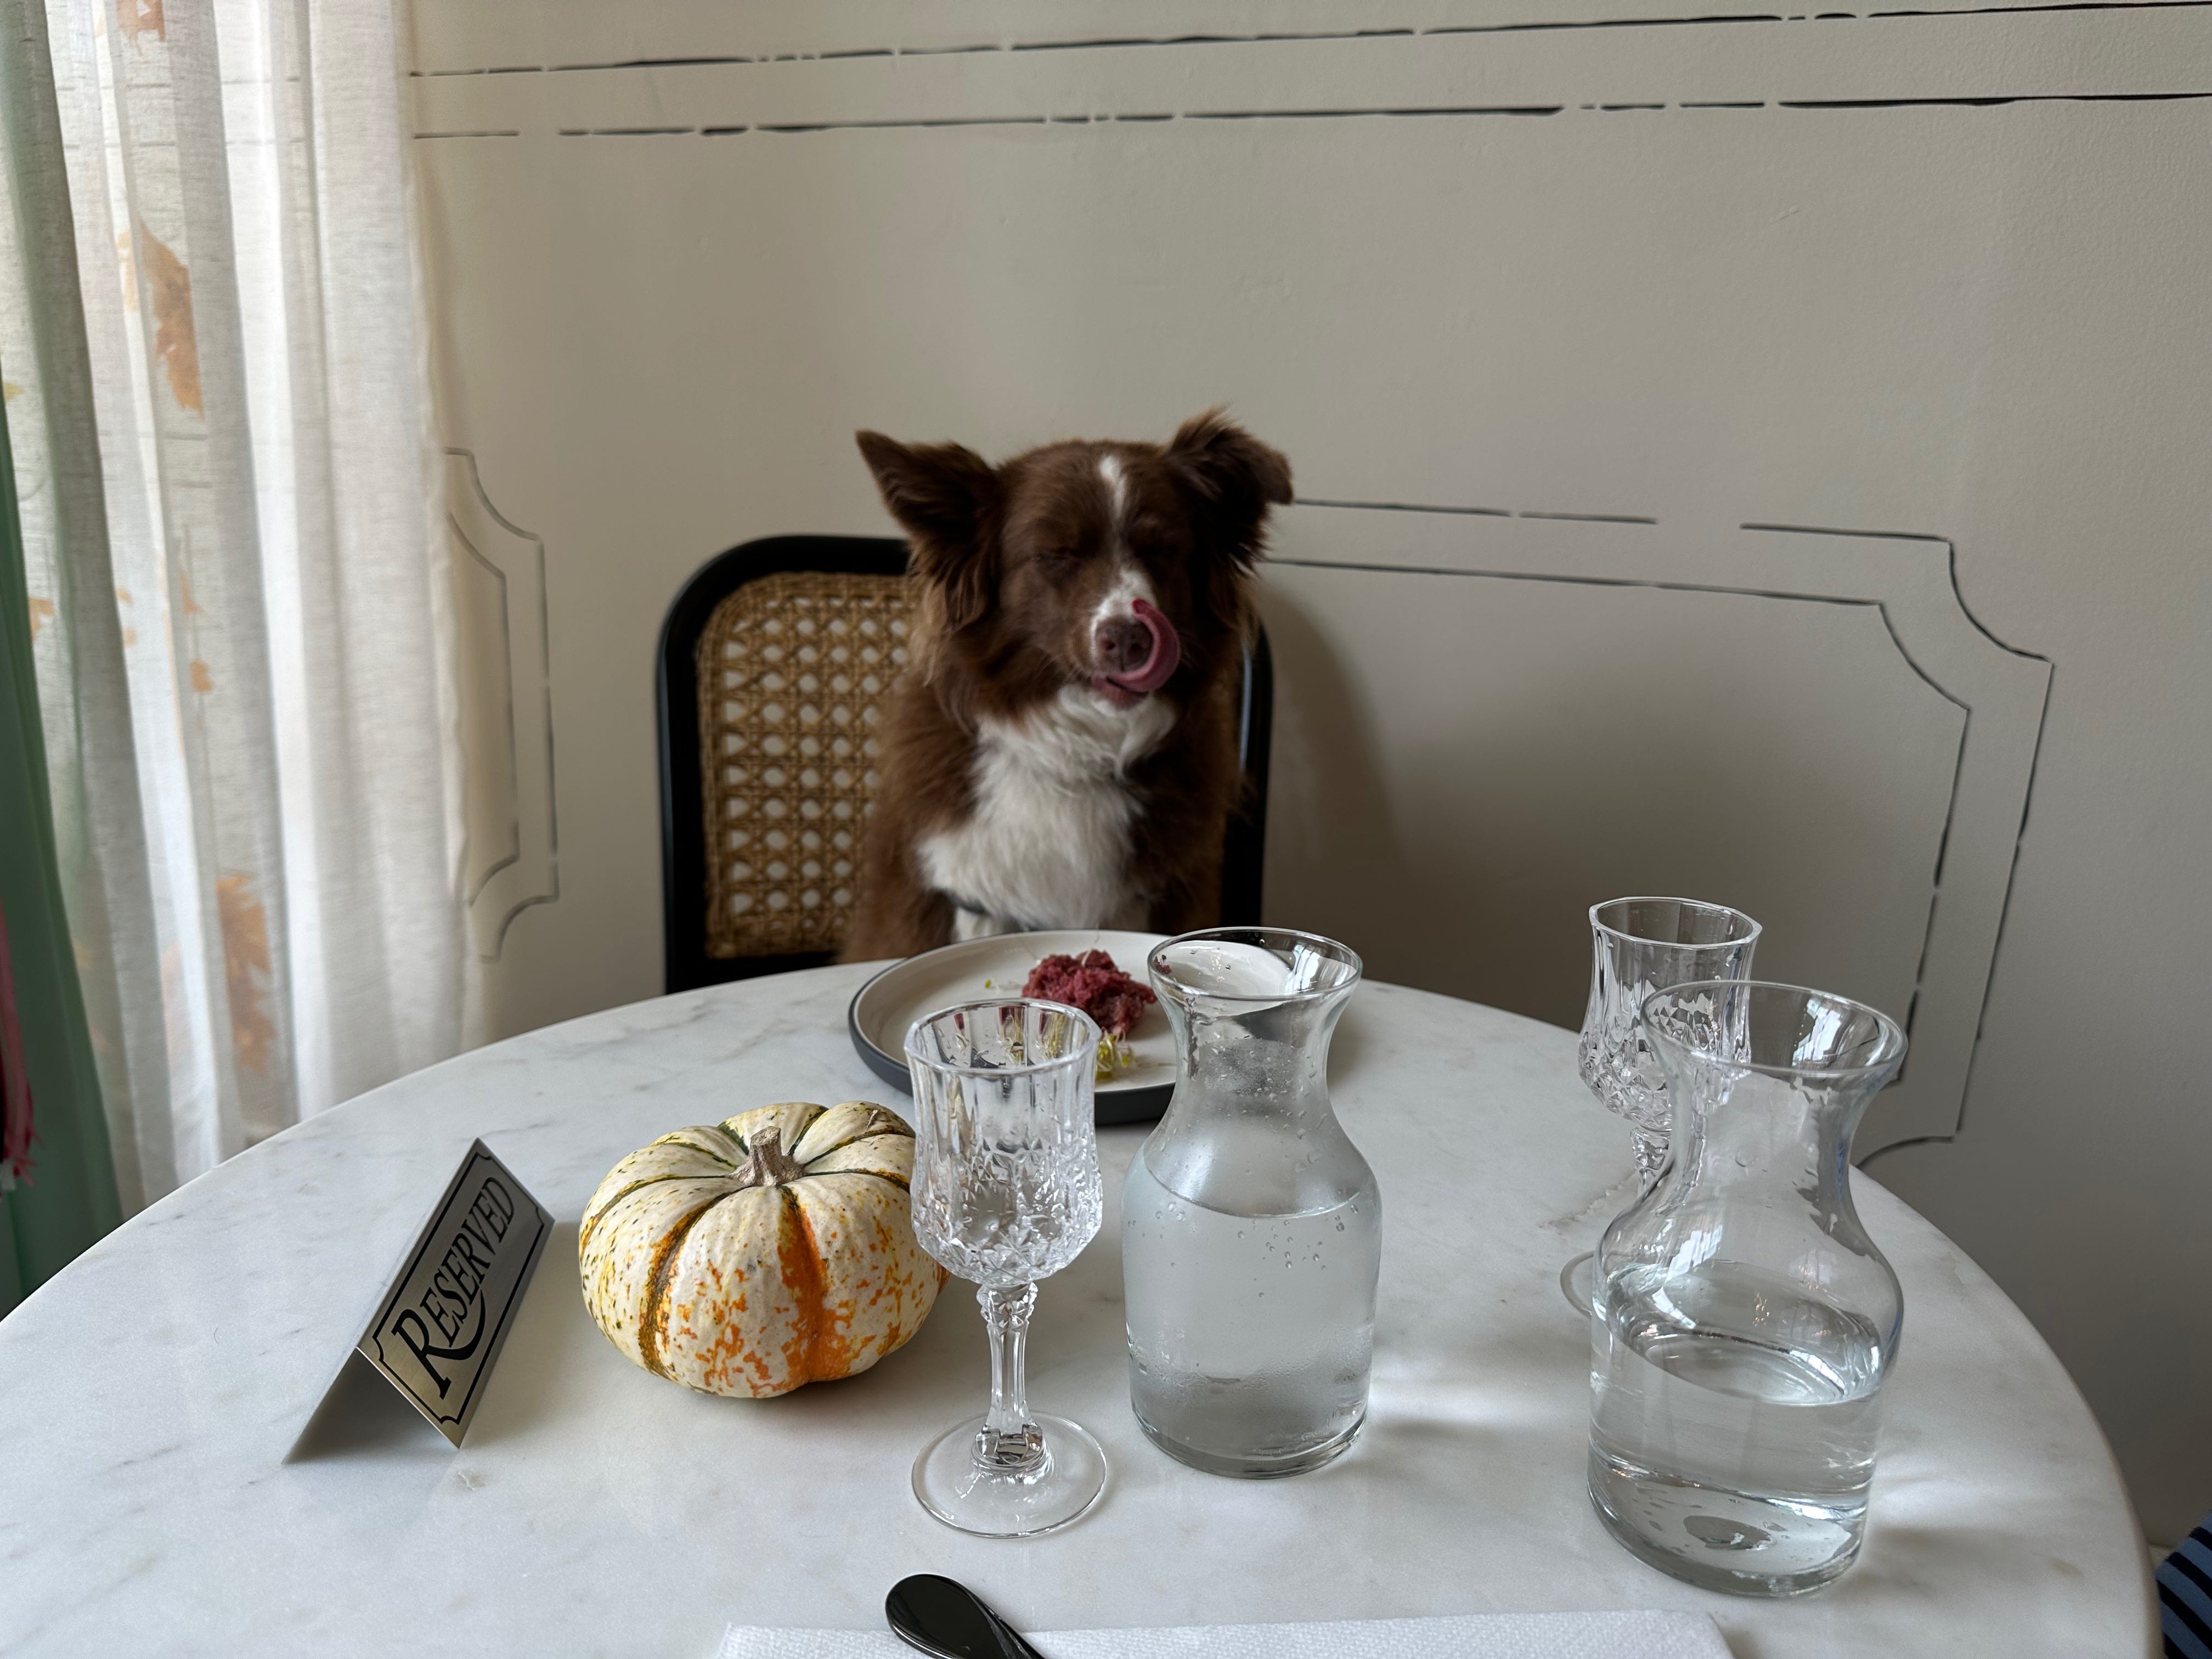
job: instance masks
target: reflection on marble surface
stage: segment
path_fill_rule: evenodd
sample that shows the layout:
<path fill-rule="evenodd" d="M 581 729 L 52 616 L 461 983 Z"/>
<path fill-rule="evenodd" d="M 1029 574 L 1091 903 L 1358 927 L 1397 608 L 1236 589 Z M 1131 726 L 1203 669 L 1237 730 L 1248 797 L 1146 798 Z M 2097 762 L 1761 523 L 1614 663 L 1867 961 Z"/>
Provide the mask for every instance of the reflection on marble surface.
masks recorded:
<path fill-rule="evenodd" d="M 1228 1482 L 1176 1464 L 1146 1444 L 1126 1407 L 1115 1198 L 1141 1130 L 1102 1133 L 1109 1210 L 1100 1237 L 1042 1300 L 1030 1352 L 1032 1399 L 1093 1429 L 1113 1462 L 1106 1500 L 1067 1533 L 1018 1544 L 965 1539 L 926 1517 L 906 1487 L 914 1450 L 983 1391 L 986 1348 L 972 1301 L 947 1296 L 915 1341 L 862 1376 L 759 1402 L 693 1395 L 629 1365 L 591 1325 L 574 1279 L 574 1218 L 608 1167 L 659 1133 L 780 1099 L 882 1098 L 843 1035 L 844 1003 L 867 970 L 842 968 L 743 983 L 605 1012 L 461 1057 L 307 1121 L 191 1183 L 117 1232 L 0 1322 L 0 1653 L 640 1652 L 710 1655 L 726 1624 L 877 1626 L 889 1583 L 914 1571 L 967 1578 L 1020 1626 L 1042 1629 L 1613 1607 L 1711 1611 L 1741 1659 L 1879 1654 L 2141 1656 L 2151 1641 L 2143 1555 L 2109 1454 L 2072 1384 L 2023 1317 L 1955 1247 L 1863 1176 L 1860 1209 L 1906 1286 L 1905 1342 L 1889 1394 L 1865 1559 L 1837 1588 L 1802 1602 L 1756 1606 L 1688 1589 L 1636 1563 L 1606 1537 L 1583 1494 L 1588 1334 L 1558 1295 L 1556 1271 L 1632 1191 L 1620 1130 L 1576 1079 L 1571 1033 L 1387 985 L 1363 988 L 1337 1041 L 1333 1090 L 1339 1114 L 1376 1169 L 1389 1204 L 1370 1422 L 1338 1463 L 1289 1483 Z M 392 1267 L 471 1137 L 481 1134 L 560 1221 L 465 1444 L 377 1432 L 286 1460 Z"/>

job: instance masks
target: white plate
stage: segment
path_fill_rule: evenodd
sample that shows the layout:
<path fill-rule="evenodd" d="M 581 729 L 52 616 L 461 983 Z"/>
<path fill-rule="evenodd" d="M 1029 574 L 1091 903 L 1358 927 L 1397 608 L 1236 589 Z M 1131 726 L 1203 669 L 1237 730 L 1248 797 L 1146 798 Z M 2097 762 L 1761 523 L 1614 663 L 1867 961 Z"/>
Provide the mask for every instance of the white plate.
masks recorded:
<path fill-rule="evenodd" d="M 1147 986 L 1145 960 L 1168 935 L 1110 930 L 1065 930 L 1003 935 L 950 945 L 892 965 L 866 982 L 854 996 L 848 1017 L 852 1040 L 873 1072 L 900 1087 L 907 1087 L 903 1048 L 906 1033 L 916 1019 L 951 1005 L 1018 994 L 1030 971 L 1045 956 L 1104 950 L 1121 970 Z M 1132 1065 L 1097 1089 L 1101 1121 L 1130 1121 L 1164 1110 L 1176 1077 L 1175 1039 L 1163 1009 L 1151 1006 L 1128 1037 L 1133 1058 Z"/>

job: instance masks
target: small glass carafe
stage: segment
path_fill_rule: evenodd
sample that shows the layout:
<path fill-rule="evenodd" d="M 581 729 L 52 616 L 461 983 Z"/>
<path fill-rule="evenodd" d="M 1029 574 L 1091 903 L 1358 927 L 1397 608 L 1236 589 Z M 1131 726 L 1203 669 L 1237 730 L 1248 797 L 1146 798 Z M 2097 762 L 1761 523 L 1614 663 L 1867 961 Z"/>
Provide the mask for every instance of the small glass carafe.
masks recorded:
<path fill-rule="evenodd" d="M 1335 1118 L 1326 1083 L 1329 1038 L 1361 975 L 1358 957 L 1333 940 L 1274 928 L 1231 928 L 1185 935 L 1154 949 L 1147 969 L 1179 1039 L 1178 1082 L 1169 1111 L 1132 1163 L 1123 1194 L 1123 1260 L 1133 1407 L 1144 1431 L 1171 1456 L 1212 1473 L 1249 1478 L 1296 1474 L 1328 1462 L 1352 1444 L 1365 1417 L 1380 1255 L 1380 1196 L 1372 1170 Z"/>
<path fill-rule="evenodd" d="M 1608 1227 L 1598 1248 L 1593 1277 L 1590 1495 L 1608 1529 L 1635 1555 L 1674 1576 L 1711 1589 L 1779 1596 L 1817 1589 L 1843 1573 L 1859 1553 L 1874 1465 L 1881 1389 L 1896 1359 L 1903 1308 L 1897 1276 L 1863 1230 L 1851 1199 L 1849 1145 L 1863 1109 L 1901 1065 L 1906 1042 L 1897 1023 L 1872 1008 L 1818 991 L 1752 981 L 1703 981 L 1656 992 L 1643 1003 L 1642 1022 L 1662 1066 L 1674 1114 L 1674 1161 L 1659 1182 Z"/>

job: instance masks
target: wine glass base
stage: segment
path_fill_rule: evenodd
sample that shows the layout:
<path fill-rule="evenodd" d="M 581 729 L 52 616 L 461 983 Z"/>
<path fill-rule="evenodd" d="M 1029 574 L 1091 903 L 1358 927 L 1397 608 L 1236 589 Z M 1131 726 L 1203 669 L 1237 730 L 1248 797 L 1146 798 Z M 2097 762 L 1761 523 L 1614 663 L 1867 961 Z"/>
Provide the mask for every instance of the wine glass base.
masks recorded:
<path fill-rule="evenodd" d="M 1579 1312 L 1586 1316 L 1592 1310 L 1592 1274 L 1594 1252 L 1584 1252 L 1568 1261 L 1559 1274 L 1559 1285 L 1565 1299 Z"/>
<path fill-rule="evenodd" d="M 1024 1537 L 1045 1534 L 1070 1524 L 1089 1511 L 1103 1494 L 1107 1461 L 1096 1438 L 1077 1424 L 1058 1417 L 1037 1414 L 1030 1418 L 1042 1432 L 1046 1457 L 1041 1468 L 1029 1474 L 1004 1474 L 979 1467 L 974 1449 L 987 1421 L 981 1415 L 955 1425 L 924 1449 L 913 1466 L 912 1484 L 918 1500 L 935 1518 L 960 1531 L 985 1537 Z"/>

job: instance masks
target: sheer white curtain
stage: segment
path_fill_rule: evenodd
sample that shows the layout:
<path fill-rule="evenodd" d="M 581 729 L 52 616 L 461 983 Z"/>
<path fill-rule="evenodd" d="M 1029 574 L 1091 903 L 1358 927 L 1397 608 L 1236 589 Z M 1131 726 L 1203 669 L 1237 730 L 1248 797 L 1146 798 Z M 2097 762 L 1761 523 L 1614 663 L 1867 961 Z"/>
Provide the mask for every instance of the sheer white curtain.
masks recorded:
<path fill-rule="evenodd" d="M 40 695 L 71 915 L 127 1208 L 141 1204 L 300 1117 L 459 1048 L 474 1000 L 458 890 L 460 793 L 443 508 L 428 410 L 392 0 L 29 0 L 8 27 L 8 246 L 0 249 L 0 363 L 21 486 Z"/>

